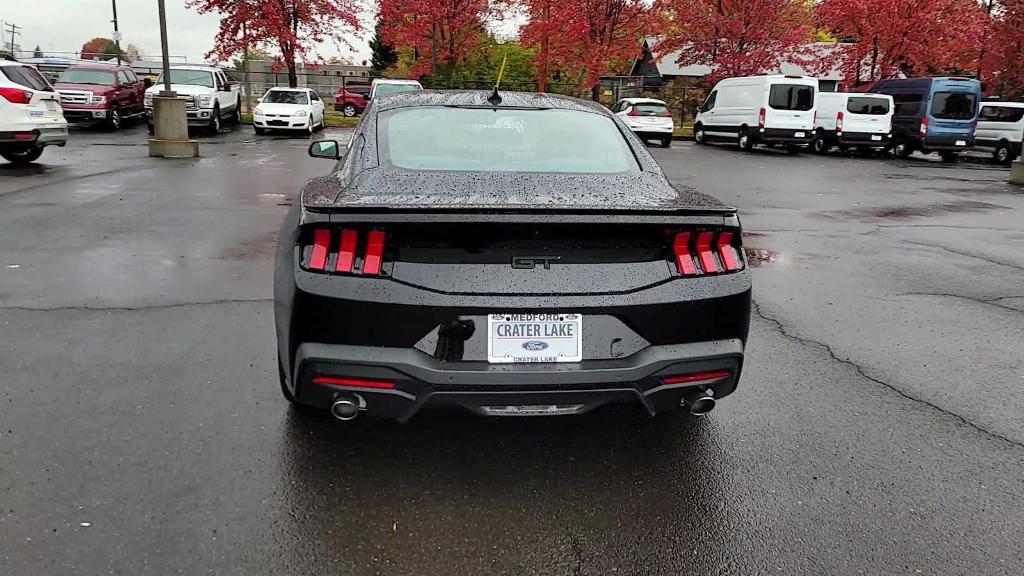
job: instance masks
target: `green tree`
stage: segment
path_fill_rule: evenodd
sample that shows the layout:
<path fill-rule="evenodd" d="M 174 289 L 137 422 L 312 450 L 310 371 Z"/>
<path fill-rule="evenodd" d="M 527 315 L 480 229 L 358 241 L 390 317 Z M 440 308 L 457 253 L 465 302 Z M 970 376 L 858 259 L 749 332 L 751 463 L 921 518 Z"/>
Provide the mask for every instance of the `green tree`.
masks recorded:
<path fill-rule="evenodd" d="M 534 63 L 536 48 L 523 47 L 517 41 L 501 42 L 492 35 L 484 32 L 479 39 L 479 48 L 466 58 L 465 62 L 454 71 L 453 78 L 455 84 L 468 88 L 488 89 L 493 86 L 504 59 L 508 58 L 500 87 L 510 90 L 536 90 L 536 67 Z"/>
<path fill-rule="evenodd" d="M 372 51 L 371 58 L 371 74 L 375 76 L 382 76 L 386 70 L 394 66 L 398 63 L 398 56 L 393 45 L 386 44 L 382 41 L 380 32 L 381 28 L 381 22 L 379 18 L 375 24 L 374 35 L 369 44 Z"/>
<path fill-rule="evenodd" d="M 118 47 L 115 43 L 112 42 L 106 46 L 103 52 L 104 56 L 104 59 L 109 60 L 119 57 L 123 60 L 125 60 L 125 54 L 123 50 Z"/>
<path fill-rule="evenodd" d="M 248 49 L 248 57 L 250 61 L 259 60 L 266 60 L 270 59 L 270 54 L 265 49 Z M 241 57 L 237 57 L 231 60 L 235 70 L 242 71 L 244 67 L 243 58 Z"/>

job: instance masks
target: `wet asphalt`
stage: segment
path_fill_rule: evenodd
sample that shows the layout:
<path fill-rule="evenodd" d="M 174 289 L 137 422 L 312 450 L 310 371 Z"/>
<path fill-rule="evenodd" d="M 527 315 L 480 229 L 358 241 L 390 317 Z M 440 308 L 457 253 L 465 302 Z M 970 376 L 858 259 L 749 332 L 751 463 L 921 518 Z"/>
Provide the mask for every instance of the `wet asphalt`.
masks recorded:
<path fill-rule="evenodd" d="M 272 311 L 272 260 L 277 228 L 303 179 L 327 172 L 330 164 L 305 157 L 305 138 L 256 137 L 245 127 L 201 140 L 202 159 L 149 160 L 144 128 L 115 133 L 75 131 L 69 148 L 48 150 L 37 167 L 0 166 L 0 574 L 919 574 L 1022 574 L 1024 562 L 1024 192 L 1006 185 L 1007 170 L 979 162 L 949 166 L 924 157 L 905 161 L 752 153 L 680 143 L 654 153 L 676 185 L 690 185 L 739 207 L 754 268 L 755 312 L 741 388 L 707 418 L 646 418 L 622 408 L 566 419 L 490 419 L 424 413 L 406 425 L 364 420 L 348 425 L 289 409 L 278 391 Z"/>

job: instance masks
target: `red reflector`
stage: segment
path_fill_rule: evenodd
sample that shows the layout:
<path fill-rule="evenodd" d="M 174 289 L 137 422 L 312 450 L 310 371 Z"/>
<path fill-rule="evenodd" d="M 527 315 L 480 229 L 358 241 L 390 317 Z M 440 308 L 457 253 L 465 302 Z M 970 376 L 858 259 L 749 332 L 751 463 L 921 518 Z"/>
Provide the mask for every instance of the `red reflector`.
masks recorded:
<path fill-rule="evenodd" d="M 314 240 L 308 268 L 315 270 L 324 270 L 326 266 L 330 242 L 330 231 L 326 229 L 317 229 L 314 233 Z"/>
<path fill-rule="evenodd" d="M 396 384 L 392 382 L 376 381 L 346 378 L 324 377 L 317 377 L 313 379 L 313 384 L 353 387 L 387 389 L 391 389 L 395 388 Z"/>
<path fill-rule="evenodd" d="M 336 272 L 352 273 L 354 263 L 358 238 L 358 232 L 355 230 L 350 230 L 346 229 L 341 232 L 341 242 L 339 255 L 336 267 Z"/>
<path fill-rule="evenodd" d="M 714 273 L 719 271 L 717 263 L 711 246 L 713 234 L 712 232 L 702 232 L 698 235 L 696 248 L 704 273 Z"/>
<path fill-rule="evenodd" d="M 712 372 L 664 378 L 661 380 L 665 384 L 677 384 L 712 380 L 731 376 L 730 371 L 718 371 Z"/>
<path fill-rule="evenodd" d="M 673 249 L 676 259 L 677 267 L 681 275 L 692 275 L 696 274 L 696 269 L 692 257 L 689 252 L 689 243 L 690 233 L 680 233 L 675 236 L 673 245 Z"/>
<path fill-rule="evenodd" d="M 717 243 L 718 251 L 724 267 L 726 271 L 733 271 L 739 269 L 739 265 L 736 250 L 732 245 L 733 232 L 723 232 L 719 235 Z"/>
<path fill-rule="evenodd" d="M 35 135 L 31 133 L 15 133 L 13 137 L 17 140 L 26 140 L 24 141 L 34 140 Z"/>
<path fill-rule="evenodd" d="M 385 240 L 385 232 L 380 230 L 374 230 L 369 233 L 368 238 L 365 258 L 363 265 L 363 274 L 370 275 L 376 275 L 380 273 L 383 255 Z"/>

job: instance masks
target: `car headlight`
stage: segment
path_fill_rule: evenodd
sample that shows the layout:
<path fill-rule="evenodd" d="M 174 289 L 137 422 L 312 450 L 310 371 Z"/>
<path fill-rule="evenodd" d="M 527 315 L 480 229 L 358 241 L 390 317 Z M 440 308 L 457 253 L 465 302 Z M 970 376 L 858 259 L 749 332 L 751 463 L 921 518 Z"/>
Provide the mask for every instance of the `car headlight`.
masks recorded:
<path fill-rule="evenodd" d="M 212 95 L 200 95 L 198 100 L 201 108 L 208 108 L 212 107 L 212 102 L 213 100 Z"/>
<path fill-rule="evenodd" d="M 105 103 L 106 102 L 106 98 L 105 96 L 101 96 L 93 95 L 91 98 L 91 104 L 94 105 L 101 105 Z"/>
<path fill-rule="evenodd" d="M 254 109 L 254 115 L 258 116 L 262 116 L 263 114 L 263 110 L 260 108 L 258 107 Z"/>
<path fill-rule="evenodd" d="M 151 107 L 153 104 L 153 94 L 151 93 L 147 93 L 145 94 L 144 95 L 144 106 Z"/>
<path fill-rule="evenodd" d="M 304 117 L 308 114 L 306 110 L 300 110 L 292 114 L 296 117 Z"/>

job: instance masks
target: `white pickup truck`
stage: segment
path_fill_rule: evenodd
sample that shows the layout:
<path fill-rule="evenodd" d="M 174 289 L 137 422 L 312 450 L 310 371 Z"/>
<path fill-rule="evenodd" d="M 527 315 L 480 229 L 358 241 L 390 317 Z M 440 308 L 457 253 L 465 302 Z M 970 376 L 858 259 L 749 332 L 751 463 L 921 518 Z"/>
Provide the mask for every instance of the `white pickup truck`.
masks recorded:
<path fill-rule="evenodd" d="M 186 111 L 189 126 L 202 127 L 213 133 L 219 132 L 223 120 L 238 124 L 241 120 L 241 98 L 238 84 L 230 81 L 220 68 L 204 66 L 176 65 L 170 68 L 171 89 L 177 93 L 178 97 L 186 100 Z M 154 130 L 153 117 L 153 98 L 164 90 L 164 79 L 162 73 L 156 83 L 145 91 L 144 101 L 147 123 L 151 134 Z"/>

